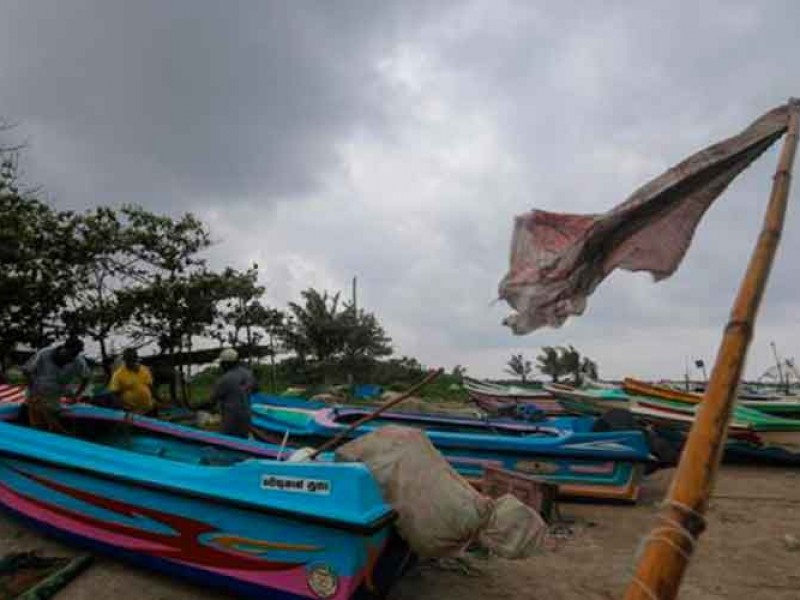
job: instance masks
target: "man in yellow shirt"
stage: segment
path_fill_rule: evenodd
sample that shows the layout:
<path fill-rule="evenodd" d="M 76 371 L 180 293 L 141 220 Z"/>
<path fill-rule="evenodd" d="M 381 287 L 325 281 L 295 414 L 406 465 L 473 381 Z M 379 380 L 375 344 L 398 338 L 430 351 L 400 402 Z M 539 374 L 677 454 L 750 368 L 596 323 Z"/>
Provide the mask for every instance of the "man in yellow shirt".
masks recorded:
<path fill-rule="evenodd" d="M 146 415 L 155 413 L 155 404 L 152 389 L 153 381 L 151 371 L 145 366 L 140 364 L 136 350 L 128 347 L 123 353 L 123 363 L 113 374 L 109 386 L 109 390 L 114 393 L 125 411 Z"/>

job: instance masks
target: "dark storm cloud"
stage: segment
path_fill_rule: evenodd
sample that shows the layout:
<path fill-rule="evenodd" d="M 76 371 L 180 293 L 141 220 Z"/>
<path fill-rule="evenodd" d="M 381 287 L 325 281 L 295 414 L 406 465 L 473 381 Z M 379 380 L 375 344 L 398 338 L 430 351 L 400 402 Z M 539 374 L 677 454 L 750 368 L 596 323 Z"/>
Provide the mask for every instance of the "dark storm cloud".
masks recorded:
<path fill-rule="evenodd" d="M 392 37 L 401 18 L 382 3 L 153 1 L 121 2 L 83 0 L 69 3 L 24 1 L 4 3 L 0 32 L 1 112 L 17 123 L 31 142 L 32 171 L 43 180 L 49 177 L 49 167 L 67 159 L 83 172 L 72 174 L 77 181 L 53 181 L 60 202 L 83 204 L 135 199 L 149 205 L 180 206 L 223 195 L 229 200 L 257 190 L 271 198 L 297 196 L 316 188 L 320 176 L 335 159 L 332 143 L 358 125 L 379 130 L 383 120 L 379 89 L 375 89 L 372 58 Z"/>
<path fill-rule="evenodd" d="M 415 355 L 428 364 L 467 364 L 477 375 L 499 375 L 511 351 L 534 354 L 540 346 L 572 343 L 598 361 L 605 375 L 680 376 L 687 356 L 712 357 L 760 223 L 775 164 L 776 148 L 750 168 L 709 211 L 683 264 L 672 278 L 655 285 L 643 274 L 616 273 L 591 297 L 586 314 L 561 328 L 516 338 L 499 324 L 508 308 L 491 302 L 505 270 L 513 216 L 534 207 L 569 212 L 603 212 L 625 199 L 633 190 L 698 149 L 737 132 L 765 110 L 799 93 L 798 2 L 534 2 L 490 0 L 455 2 L 251 2 L 141 1 L 4 2 L 0 30 L 0 114 L 20 124 L 15 135 L 31 141 L 24 158 L 28 175 L 65 206 L 134 201 L 167 211 L 196 210 L 210 225 L 217 242 L 211 258 L 219 266 L 260 262 L 271 303 L 281 305 L 308 286 L 347 290 L 354 274 L 359 277 L 360 301 L 382 319 L 401 354 Z M 792 208 L 764 307 L 749 367 L 757 372 L 769 362 L 769 339 L 791 355 L 797 338 L 798 284 L 794 257 L 800 254 L 800 213 Z"/>

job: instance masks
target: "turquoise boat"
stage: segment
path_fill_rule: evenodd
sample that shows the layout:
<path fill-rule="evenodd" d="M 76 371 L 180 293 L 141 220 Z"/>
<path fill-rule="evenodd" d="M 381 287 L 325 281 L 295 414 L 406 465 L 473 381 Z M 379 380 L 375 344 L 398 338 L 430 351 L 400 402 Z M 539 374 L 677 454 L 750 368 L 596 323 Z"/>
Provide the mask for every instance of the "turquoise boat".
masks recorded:
<path fill-rule="evenodd" d="M 577 388 L 569 385 L 554 383 L 544 385 L 543 388 L 551 394 L 567 413 L 582 415 L 601 415 L 610 410 L 617 409 L 629 409 L 629 399 L 623 390 L 615 387 L 609 387 Z"/>
<path fill-rule="evenodd" d="M 383 501 L 378 485 L 365 465 L 326 460 L 298 463 L 280 461 L 275 447 L 82 404 L 65 407 L 62 422 L 69 435 L 44 432 L 27 426 L 23 404 L 0 400 L 0 507 L 30 525 L 71 542 L 149 567 L 222 588 L 241 596 L 278 599 L 325 598 L 343 599 L 385 591 L 412 557 L 394 531 L 395 512 Z"/>
<path fill-rule="evenodd" d="M 475 483 L 479 483 L 487 465 L 531 475 L 557 485 L 561 496 L 629 501 L 636 501 L 645 467 L 654 463 L 642 431 L 592 431 L 595 419 L 579 418 L 555 418 L 534 424 L 508 420 L 502 421 L 412 413 L 388 412 L 353 431 L 350 437 L 357 437 L 389 424 L 416 427 L 425 430 L 430 440 L 458 472 Z M 369 412 L 363 409 L 338 407 L 309 410 L 264 404 L 252 404 L 253 426 L 261 438 L 276 444 L 314 446 L 332 438 Z"/>

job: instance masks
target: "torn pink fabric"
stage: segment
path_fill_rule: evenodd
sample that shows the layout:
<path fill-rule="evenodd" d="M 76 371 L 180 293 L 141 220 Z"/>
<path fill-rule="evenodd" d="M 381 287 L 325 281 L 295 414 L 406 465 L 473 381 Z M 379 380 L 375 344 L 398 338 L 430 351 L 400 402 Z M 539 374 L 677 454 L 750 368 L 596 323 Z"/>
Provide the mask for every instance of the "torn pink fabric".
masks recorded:
<path fill-rule="evenodd" d="M 688 248 L 699 221 L 714 200 L 723 192 L 733 179 L 780 137 L 787 130 L 790 104 L 770 110 L 739 134 L 696 153 L 637 190 L 621 204 L 604 214 L 577 215 L 534 210 L 516 218 L 512 239 L 509 271 L 499 285 L 499 297 L 505 300 L 517 311 L 503 321 L 517 334 L 524 334 L 546 325 L 558 327 L 571 315 L 584 313 L 588 296 L 616 267 L 631 271 L 650 271 L 657 281 L 668 277 L 676 270 Z"/>

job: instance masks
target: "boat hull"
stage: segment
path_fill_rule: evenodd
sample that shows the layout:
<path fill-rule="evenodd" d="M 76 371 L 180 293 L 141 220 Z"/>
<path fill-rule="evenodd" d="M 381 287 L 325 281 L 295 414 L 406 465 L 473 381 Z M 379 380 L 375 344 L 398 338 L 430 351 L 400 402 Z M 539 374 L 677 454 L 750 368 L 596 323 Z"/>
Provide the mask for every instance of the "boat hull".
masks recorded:
<path fill-rule="evenodd" d="M 535 476 L 558 486 L 560 497 L 635 501 L 638 496 L 645 465 L 650 459 L 648 448 L 641 431 L 592 433 L 581 419 L 575 420 L 587 430 L 582 433 L 565 433 L 555 428 L 516 425 L 520 430 L 514 435 L 507 429 L 505 435 L 489 435 L 485 433 L 442 431 L 430 424 L 418 423 L 406 418 L 393 421 L 383 416 L 378 422 L 366 425 L 349 434 L 352 439 L 388 424 L 423 427 L 434 445 L 459 473 L 475 483 L 481 479 L 487 466 L 491 466 Z M 362 413 L 358 411 L 337 411 L 333 410 L 307 411 L 262 406 L 254 408 L 253 425 L 261 438 L 272 443 L 288 443 L 293 446 L 317 446 L 346 429 L 336 418 L 350 420 Z M 564 424 L 565 419 L 554 419 L 555 424 Z"/>
<path fill-rule="evenodd" d="M 574 414 L 591 415 L 601 415 L 612 409 L 629 409 L 628 398 L 611 396 L 609 391 L 592 392 L 579 390 L 571 386 L 557 384 L 546 384 L 543 388 L 552 394 L 566 412 Z"/>
<path fill-rule="evenodd" d="M 232 466 L 200 466 L 128 452 L 6 423 L 0 423 L 0 508 L 41 529 L 75 543 L 166 572 L 218 586 L 244 596 L 278 598 L 350 598 L 369 588 L 379 588 L 378 575 L 394 570 L 408 555 L 400 556 L 393 534 L 391 511 L 382 502 L 376 485 L 369 475 L 369 489 L 362 487 L 367 470 L 361 465 L 346 465 L 365 472 L 335 472 L 336 465 L 294 465 L 255 457 Z M 335 512 L 335 505 L 362 503 L 364 519 Z M 317 492 L 289 488 L 297 482 L 316 482 Z"/>
<path fill-rule="evenodd" d="M 523 390 L 510 386 L 504 386 L 475 380 L 465 379 L 464 386 L 471 400 L 482 410 L 491 415 L 498 416 L 506 416 L 515 413 L 524 412 L 527 407 L 540 411 L 546 415 L 562 415 L 565 411 L 557 401 L 546 391 L 533 391 Z"/>
<path fill-rule="evenodd" d="M 731 461 L 745 460 L 781 464 L 796 465 L 800 463 L 800 423 L 767 415 L 760 415 L 754 410 L 737 408 L 728 428 L 728 437 L 725 448 L 725 459 Z M 695 406 L 681 403 L 633 396 L 631 400 L 631 410 L 636 418 L 655 427 L 661 431 L 676 432 L 685 438 L 694 421 Z M 755 421 L 745 420 L 750 415 Z"/>
<path fill-rule="evenodd" d="M 624 390 L 632 395 L 645 396 L 668 401 L 684 403 L 690 405 L 696 405 L 702 402 L 703 395 L 699 393 L 679 390 L 658 385 L 654 385 L 631 378 L 626 378 L 623 384 Z M 800 402 L 796 399 L 777 397 L 765 399 L 756 399 L 739 395 L 737 402 L 738 406 L 759 411 L 772 416 L 792 418 L 800 415 Z"/>

